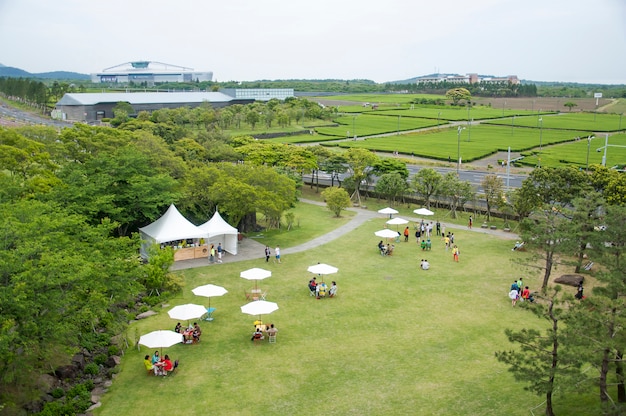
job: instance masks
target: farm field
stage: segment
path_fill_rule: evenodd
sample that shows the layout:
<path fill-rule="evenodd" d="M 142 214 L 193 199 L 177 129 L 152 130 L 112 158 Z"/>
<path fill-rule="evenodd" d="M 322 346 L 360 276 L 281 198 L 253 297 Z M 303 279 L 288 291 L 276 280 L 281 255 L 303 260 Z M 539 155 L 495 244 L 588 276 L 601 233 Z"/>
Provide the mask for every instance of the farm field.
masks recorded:
<path fill-rule="evenodd" d="M 319 135 L 326 136 L 334 136 L 338 138 L 348 138 L 356 136 L 368 136 L 396 131 L 413 130 L 420 129 L 437 125 L 437 121 L 428 119 L 394 117 L 378 116 L 366 114 L 355 116 L 343 116 L 337 117 L 334 121 L 340 125 L 336 127 L 318 127 L 314 129 Z"/>
<path fill-rule="evenodd" d="M 467 162 L 482 158 L 499 151 L 506 151 L 510 145 L 512 151 L 521 151 L 539 147 L 540 133 L 539 129 L 515 128 L 483 125 L 479 125 L 464 126 L 459 138 L 458 127 L 447 127 L 423 132 L 372 138 L 354 141 L 344 141 L 324 144 L 347 148 L 356 147 L 391 153 L 395 151 L 405 154 L 441 160 L 456 160 L 459 145 L 462 160 Z M 583 132 L 554 130 L 547 133 L 543 130 L 542 145 L 556 144 L 572 140 Z"/>
<path fill-rule="evenodd" d="M 549 129 L 578 130 L 583 130 L 589 132 L 610 132 L 619 131 L 626 128 L 626 119 L 618 114 L 575 112 L 577 113 L 563 113 L 548 115 L 546 114 L 527 117 L 519 117 L 486 121 L 485 123 L 501 125 L 511 125 L 523 127 L 533 127 L 538 128 L 542 126 L 544 130 Z"/>

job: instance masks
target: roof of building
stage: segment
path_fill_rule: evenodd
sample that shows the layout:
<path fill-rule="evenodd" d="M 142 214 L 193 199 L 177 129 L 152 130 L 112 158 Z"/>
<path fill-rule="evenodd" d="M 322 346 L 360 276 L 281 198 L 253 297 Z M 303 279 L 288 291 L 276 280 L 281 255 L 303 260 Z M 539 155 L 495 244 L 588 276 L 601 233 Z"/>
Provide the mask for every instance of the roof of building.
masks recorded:
<path fill-rule="evenodd" d="M 191 103 L 214 102 L 228 102 L 233 100 L 233 97 L 219 92 L 139 92 L 137 93 L 66 93 L 57 103 L 57 105 L 92 105 L 104 103 L 110 103 L 127 102 L 132 105 L 135 104 L 170 104 Z"/>

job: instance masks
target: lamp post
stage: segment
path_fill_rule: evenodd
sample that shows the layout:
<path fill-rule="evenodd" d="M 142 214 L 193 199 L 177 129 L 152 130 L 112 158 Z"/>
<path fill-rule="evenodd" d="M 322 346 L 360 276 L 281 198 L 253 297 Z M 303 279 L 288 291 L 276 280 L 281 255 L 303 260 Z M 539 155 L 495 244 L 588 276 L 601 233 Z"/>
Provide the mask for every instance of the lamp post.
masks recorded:
<path fill-rule="evenodd" d="M 540 128 L 540 137 L 539 148 L 540 146 L 538 161 L 538 167 L 541 167 L 541 161 L 542 143 L 542 127 L 543 125 L 542 118 L 539 118 Z"/>
<path fill-rule="evenodd" d="M 604 149 L 604 153 L 602 159 L 602 166 L 606 166 L 607 152 L 608 147 L 613 147 L 626 148 L 626 146 L 624 145 L 612 145 L 608 144 L 608 136 L 609 138 L 608 132 L 605 137 L 605 145 L 601 147 L 596 149 L 597 152 L 600 152 L 600 150 Z"/>
<path fill-rule="evenodd" d="M 458 126 L 457 135 L 457 143 L 458 141 L 457 150 L 457 177 L 459 176 L 460 166 L 460 139 L 461 131 L 466 128 L 464 128 L 460 126 Z"/>
<path fill-rule="evenodd" d="M 588 136 L 587 141 L 587 150 L 586 167 L 586 173 L 588 173 L 589 161 L 589 155 L 591 139 L 591 136 Z"/>

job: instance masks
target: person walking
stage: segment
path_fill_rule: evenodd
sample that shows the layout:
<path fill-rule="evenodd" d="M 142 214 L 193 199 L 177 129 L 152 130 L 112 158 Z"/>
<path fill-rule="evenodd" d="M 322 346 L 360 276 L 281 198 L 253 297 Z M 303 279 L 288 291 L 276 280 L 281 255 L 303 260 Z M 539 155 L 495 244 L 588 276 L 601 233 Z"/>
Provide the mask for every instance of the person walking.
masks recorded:
<path fill-rule="evenodd" d="M 269 259 L 271 255 L 271 252 L 269 246 L 267 246 L 265 247 L 265 251 L 266 263 L 270 262 L 269 261 Z"/>
<path fill-rule="evenodd" d="M 454 245 L 452 250 L 453 258 L 455 262 L 459 262 L 459 250 L 457 246 L 455 245 Z"/>
<path fill-rule="evenodd" d="M 407 226 L 404 231 L 405 242 L 408 242 L 410 231 L 409 232 L 409 227 Z"/>
<path fill-rule="evenodd" d="M 211 244 L 209 252 L 209 263 L 211 263 L 211 264 L 215 262 L 215 248 L 213 244 Z"/>
<path fill-rule="evenodd" d="M 223 248 L 221 244 L 222 243 L 218 243 L 217 252 L 217 261 L 218 263 L 222 263 Z"/>
<path fill-rule="evenodd" d="M 439 221 L 440 220 L 437 220 L 436 225 L 436 234 L 437 236 L 441 236 L 441 225 Z"/>
<path fill-rule="evenodd" d="M 279 246 L 277 245 L 275 249 L 275 256 L 276 262 L 281 263 L 280 250 Z"/>
<path fill-rule="evenodd" d="M 473 220 L 471 214 L 469 217 L 468 228 L 471 229 L 472 229 Z"/>

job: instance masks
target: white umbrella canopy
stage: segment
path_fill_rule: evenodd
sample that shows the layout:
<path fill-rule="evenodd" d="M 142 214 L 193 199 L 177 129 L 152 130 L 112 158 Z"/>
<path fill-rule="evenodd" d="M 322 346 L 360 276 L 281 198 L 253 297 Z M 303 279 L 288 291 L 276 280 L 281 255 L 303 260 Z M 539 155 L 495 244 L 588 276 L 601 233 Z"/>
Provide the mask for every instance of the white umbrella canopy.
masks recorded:
<path fill-rule="evenodd" d="M 224 295 L 229 292 L 223 287 L 211 284 L 206 285 L 200 286 L 191 290 L 195 295 L 209 298 L 209 309 L 211 308 L 210 303 L 211 297 L 215 297 Z"/>
<path fill-rule="evenodd" d="M 392 225 L 396 225 L 396 230 L 398 230 L 398 225 L 407 224 L 409 221 L 400 217 L 396 217 L 385 222 L 388 224 Z"/>
<path fill-rule="evenodd" d="M 188 320 L 199 318 L 206 314 L 207 310 L 204 306 L 195 304 L 185 304 L 176 306 L 167 312 L 171 319 L 185 320 L 190 321 Z"/>
<path fill-rule="evenodd" d="M 255 280 L 255 289 L 257 289 L 257 281 L 262 280 L 271 276 L 272 275 L 271 271 L 259 268 L 253 268 L 241 272 L 239 277 L 249 280 Z"/>
<path fill-rule="evenodd" d="M 390 207 L 386 207 L 377 211 L 379 213 L 384 214 L 388 214 L 389 216 L 389 218 L 391 218 L 393 214 L 398 214 L 396 213 L 400 212 Z"/>
<path fill-rule="evenodd" d="M 324 275 L 333 274 L 338 272 L 338 268 L 335 267 L 327 264 L 322 263 L 318 263 L 318 264 L 311 266 L 308 267 L 307 271 L 315 274 Z"/>
<path fill-rule="evenodd" d="M 143 345 L 149 348 L 167 348 L 179 343 L 183 343 L 183 335 L 179 333 L 169 330 L 157 330 L 141 336 L 139 340 L 139 344 Z"/>
<path fill-rule="evenodd" d="M 426 216 L 431 216 L 435 213 L 425 208 L 420 208 L 413 211 L 413 212 L 419 215 Z"/>
<path fill-rule="evenodd" d="M 398 236 L 398 233 L 399 232 L 388 229 L 384 229 L 375 232 L 375 235 L 382 238 L 394 238 Z"/>
<path fill-rule="evenodd" d="M 269 314 L 279 309 L 277 303 L 273 302 L 266 301 L 260 300 L 256 300 L 258 301 L 253 301 L 245 305 L 241 306 L 241 312 L 250 315 L 259 315 Z"/>

